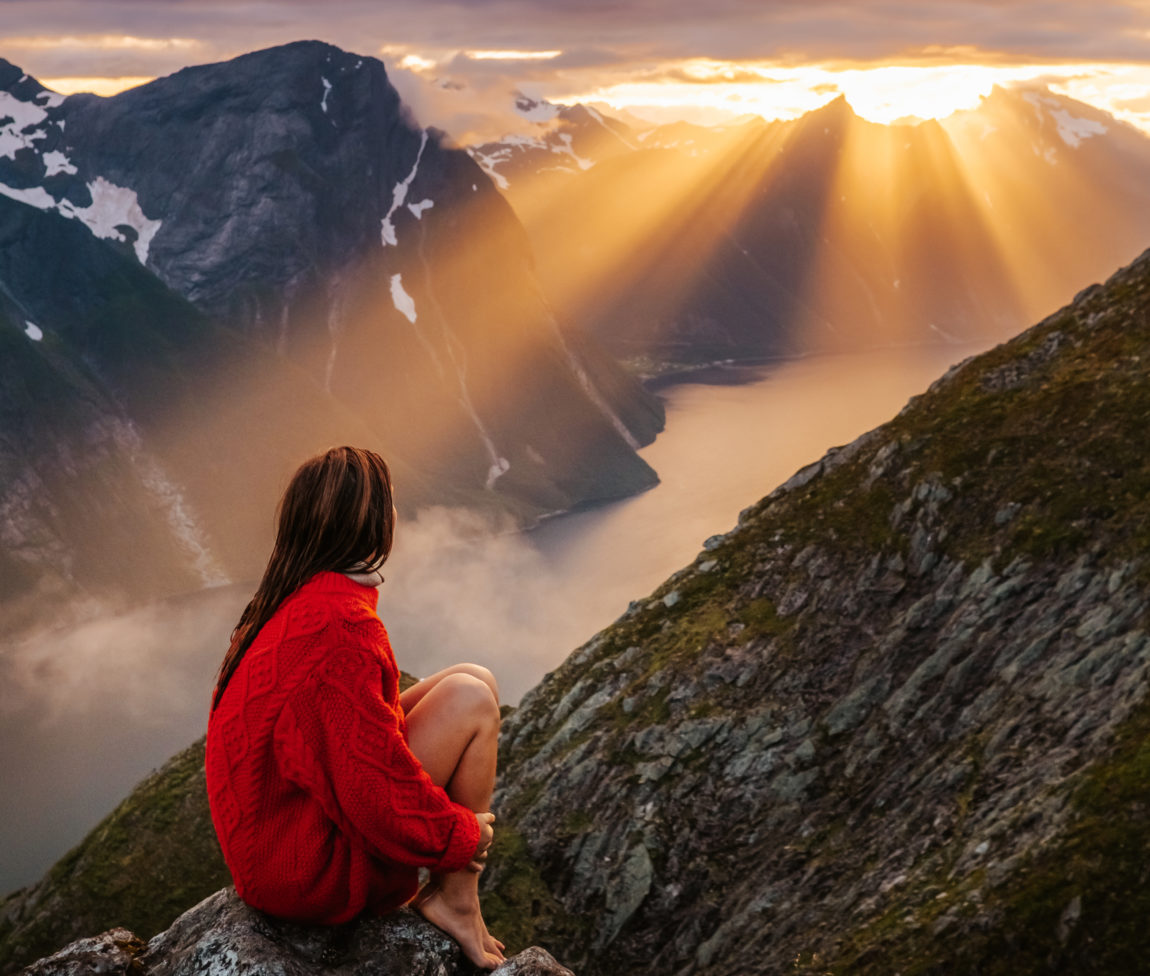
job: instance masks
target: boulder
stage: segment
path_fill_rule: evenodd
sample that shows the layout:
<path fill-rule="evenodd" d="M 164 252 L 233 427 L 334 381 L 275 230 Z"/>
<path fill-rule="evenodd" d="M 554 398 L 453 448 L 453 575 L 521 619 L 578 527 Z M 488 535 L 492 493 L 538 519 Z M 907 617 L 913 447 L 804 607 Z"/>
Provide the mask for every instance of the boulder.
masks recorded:
<path fill-rule="evenodd" d="M 468 961 L 455 941 L 413 912 L 402 909 L 385 917 L 363 918 L 338 926 L 303 925 L 274 918 L 247 906 L 231 887 L 218 891 L 179 917 L 171 927 L 146 943 L 126 929 L 118 928 L 75 942 L 24 969 L 24 976 L 264 976 L 465 976 L 482 972 Z M 494 971 L 499 976 L 573 976 L 540 947 L 531 947 L 513 956 Z"/>

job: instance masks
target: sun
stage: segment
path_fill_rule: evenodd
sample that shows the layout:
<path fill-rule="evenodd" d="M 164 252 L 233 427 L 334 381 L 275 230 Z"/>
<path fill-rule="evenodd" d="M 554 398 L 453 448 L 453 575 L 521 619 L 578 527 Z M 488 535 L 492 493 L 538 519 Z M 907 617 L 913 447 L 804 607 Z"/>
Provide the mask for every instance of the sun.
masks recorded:
<path fill-rule="evenodd" d="M 785 65 L 767 62 L 735 62 L 696 58 L 666 66 L 653 79 L 640 81 L 624 80 L 588 91 L 572 91 L 552 100 L 568 103 L 579 101 L 600 102 L 658 122 L 677 117 L 706 124 L 720 123 L 750 113 L 768 120 L 796 118 L 842 95 L 860 117 L 876 123 L 910 122 L 944 118 L 958 111 L 976 108 L 995 86 L 1051 79 L 1051 65 L 917 64 L 829 64 Z M 1080 66 L 1070 66 L 1069 75 L 1081 74 Z"/>

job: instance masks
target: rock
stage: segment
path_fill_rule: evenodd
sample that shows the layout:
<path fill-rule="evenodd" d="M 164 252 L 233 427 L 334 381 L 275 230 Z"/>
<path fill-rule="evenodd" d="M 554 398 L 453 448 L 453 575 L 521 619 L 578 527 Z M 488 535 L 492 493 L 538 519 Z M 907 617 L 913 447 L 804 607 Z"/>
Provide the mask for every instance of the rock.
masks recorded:
<path fill-rule="evenodd" d="M 146 948 L 146 943 L 125 928 L 116 928 L 95 936 L 76 941 L 51 956 L 34 963 L 23 971 L 26 976 L 88 976 L 92 974 L 106 974 L 110 976 L 139 976 L 141 969 L 138 960 Z"/>
<path fill-rule="evenodd" d="M 365 918 L 335 927 L 302 925 L 273 918 L 246 906 L 231 888 L 221 890 L 179 917 L 169 929 L 146 944 L 123 928 L 78 941 L 26 968 L 25 976 L 293 976 L 347 976 L 370 973 L 374 976 L 472 976 L 481 972 L 468 961 L 451 938 L 413 912 L 403 909 L 381 918 Z M 512 956 L 494 971 L 499 976 L 573 976 L 538 946 Z"/>

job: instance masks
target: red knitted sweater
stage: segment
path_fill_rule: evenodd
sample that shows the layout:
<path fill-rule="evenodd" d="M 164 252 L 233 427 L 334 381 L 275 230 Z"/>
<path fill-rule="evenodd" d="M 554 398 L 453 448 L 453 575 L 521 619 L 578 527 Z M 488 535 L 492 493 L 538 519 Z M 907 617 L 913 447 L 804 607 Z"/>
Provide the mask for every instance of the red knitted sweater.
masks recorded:
<path fill-rule="evenodd" d="M 399 702 L 398 669 L 384 628 L 375 611 L 377 591 L 336 573 L 320 573 L 284 602 L 251 644 L 208 722 L 206 771 L 213 823 L 238 892 L 247 903 L 277 916 L 331 924 L 347 921 L 365 908 L 380 914 L 400 906 L 417 892 L 418 866 L 445 872 L 463 869 L 476 852 L 480 835 L 475 813 L 452 801 L 430 778 L 408 748 L 406 723 Z"/>

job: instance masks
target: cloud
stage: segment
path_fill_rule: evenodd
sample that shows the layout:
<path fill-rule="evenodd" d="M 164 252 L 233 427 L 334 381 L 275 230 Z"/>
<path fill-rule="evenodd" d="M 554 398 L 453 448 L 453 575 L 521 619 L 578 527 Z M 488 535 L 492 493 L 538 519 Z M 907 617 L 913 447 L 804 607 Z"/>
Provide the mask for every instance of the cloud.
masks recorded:
<path fill-rule="evenodd" d="M 602 619 L 604 608 L 586 605 L 592 594 L 572 595 L 569 584 L 551 569 L 529 540 L 510 523 L 465 510 L 436 508 L 421 511 L 413 521 L 399 525 L 394 553 L 385 570 L 387 581 L 381 588 L 379 612 L 387 627 L 401 665 L 421 677 L 464 660 L 487 665 L 497 674 L 505 700 L 514 702 L 590 634 L 588 621 Z"/>
<path fill-rule="evenodd" d="M 1146 12 L 1135 0 L 948 0 L 927 4 L 902 0 L 776 0 L 754 4 L 741 0 L 614 0 L 396 0 L 384 8 L 365 0 L 330 0 L 322 5 L 293 0 L 238 4 L 211 0 L 0 0 L 0 20 L 8 37 L 52 37 L 65 25 L 72 35 L 129 35 L 140 38 L 189 38 L 202 45 L 209 60 L 305 37 L 317 37 L 366 54 L 388 43 L 442 52 L 480 49 L 610 51 L 600 65 L 621 54 L 632 63 L 684 58 L 825 60 L 832 59 L 887 59 L 962 50 L 977 52 L 982 60 L 997 57 L 1083 61 L 1148 59 Z M 136 66 L 119 68 L 118 74 L 152 74 L 145 50 Z M 64 74 L 30 63 L 26 66 L 43 74 Z"/>

